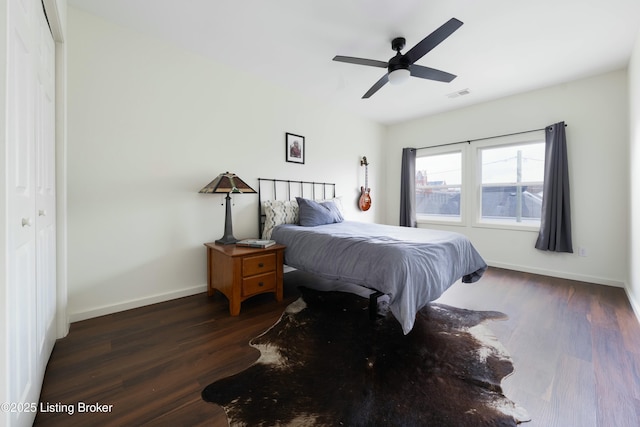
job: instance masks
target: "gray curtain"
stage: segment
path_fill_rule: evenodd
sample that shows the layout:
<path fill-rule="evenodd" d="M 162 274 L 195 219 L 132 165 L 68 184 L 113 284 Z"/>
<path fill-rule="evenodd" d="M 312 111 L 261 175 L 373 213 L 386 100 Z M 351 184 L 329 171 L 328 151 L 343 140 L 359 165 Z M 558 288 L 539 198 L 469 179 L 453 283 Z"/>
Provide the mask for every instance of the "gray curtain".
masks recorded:
<path fill-rule="evenodd" d="M 541 226 L 538 238 L 535 247 L 541 250 L 573 253 L 571 231 L 570 195 L 566 138 L 564 121 L 548 126 L 545 130 L 546 141 L 545 152 L 544 189 L 542 205 Z"/>
<path fill-rule="evenodd" d="M 413 227 L 417 227 L 416 214 L 415 181 L 415 173 L 416 149 L 412 148 L 404 148 L 402 155 L 401 180 L 400 211 L 400 226 Z"/>

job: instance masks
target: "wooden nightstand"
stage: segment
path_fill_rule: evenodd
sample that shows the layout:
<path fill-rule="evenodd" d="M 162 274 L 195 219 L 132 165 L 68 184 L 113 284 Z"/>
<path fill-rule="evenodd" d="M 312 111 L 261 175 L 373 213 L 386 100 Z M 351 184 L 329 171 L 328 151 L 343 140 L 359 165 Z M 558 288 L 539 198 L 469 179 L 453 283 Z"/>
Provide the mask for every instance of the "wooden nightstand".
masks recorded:
<path fill-rule="evenodd" d="M 265 248 L 238 247 L 234 245 L 221 245 L 213 243 L 204 243 L 207 248 L 207 259 L 208 295 L 212 296 L 217 289 L 229 299 L 230 315 L 235 316 L 239 315 L 241 302 L 255 295 L 268 292 L 274 292 L 278 302 L 283 300 L 283 259 L 285 246 L 278 244 Z"/>

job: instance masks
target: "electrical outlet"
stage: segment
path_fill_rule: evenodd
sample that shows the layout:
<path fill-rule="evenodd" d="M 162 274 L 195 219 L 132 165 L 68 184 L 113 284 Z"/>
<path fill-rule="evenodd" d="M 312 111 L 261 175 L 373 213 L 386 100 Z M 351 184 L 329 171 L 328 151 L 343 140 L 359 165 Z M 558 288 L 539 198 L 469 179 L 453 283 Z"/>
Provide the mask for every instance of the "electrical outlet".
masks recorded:
<path fill-rule="evenodd" d="M 579 247 L 578 251 L 578 255 L 582 257 L 586 257 L 587 255 L 587 249 L 584 247 Z"/>

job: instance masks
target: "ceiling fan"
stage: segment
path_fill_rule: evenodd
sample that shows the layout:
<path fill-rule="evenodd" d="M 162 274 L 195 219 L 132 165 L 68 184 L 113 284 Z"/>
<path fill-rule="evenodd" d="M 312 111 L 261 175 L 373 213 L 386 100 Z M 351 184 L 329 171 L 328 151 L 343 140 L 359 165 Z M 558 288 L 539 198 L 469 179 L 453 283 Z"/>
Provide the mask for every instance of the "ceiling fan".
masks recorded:
<path fill-rule="evenodd" d="M 332 60 L 336 61 L 381 68 L 387 68 L 388 72 L 367 91 L 362 98 L 369 98 L 388 82 L 395 84 L 407 80 L 410 76 L 444 82 L 451 82 L 456 76 L 439 70 L 414 64 L 421 58 L 456 31 L 463 23 L 455 18 L 452 18 L 425 38 L 404 54 L 399 53 L 405 46 L 406 40 L 402 37 L 394 38 L 391 43 L 392 49 L 398 53 L 387 62 L 375 60 L 336 55 Z"/>

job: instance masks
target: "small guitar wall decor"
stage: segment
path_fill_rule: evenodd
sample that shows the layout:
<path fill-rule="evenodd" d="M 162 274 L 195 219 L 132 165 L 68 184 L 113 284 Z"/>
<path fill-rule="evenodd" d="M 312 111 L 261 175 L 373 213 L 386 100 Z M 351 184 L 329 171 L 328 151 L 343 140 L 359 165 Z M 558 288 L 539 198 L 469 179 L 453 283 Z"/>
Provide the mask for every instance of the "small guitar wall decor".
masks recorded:
<path fill-rule="evenodd" d="M 360 160 L 361 166 L 365 166 L 365 185 L 361 187 L 361 194 L 359 200 L 359 208 L 363 211 L 367 211 L 371 206 L 370 188 L 368 186 L 368 164 L 366 156 L 365 156 Z"/>

